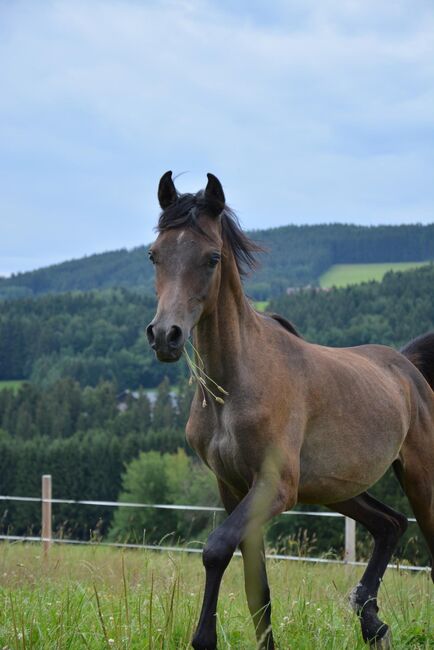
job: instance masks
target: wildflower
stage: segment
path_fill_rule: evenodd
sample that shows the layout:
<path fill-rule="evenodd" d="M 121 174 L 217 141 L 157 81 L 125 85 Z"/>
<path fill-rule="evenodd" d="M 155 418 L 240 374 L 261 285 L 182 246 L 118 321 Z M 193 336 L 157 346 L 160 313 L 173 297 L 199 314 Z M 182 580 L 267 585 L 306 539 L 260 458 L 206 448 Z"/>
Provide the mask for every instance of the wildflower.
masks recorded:
<path fill-rule="evenodd" d="M 108 640 L 108 644 L 111 646 L 113 646 L 115 643 L 114 639 L 110 638 Z"/>
<path fill-rule="evenodd" d="M 218 404 L 224 404 L 224 400 L 216 395 L 210 387 L 209 382 L 215 387 L 214 389 L 226 395 L 230 394 L 223 388 L 219 385 L 210 377 L 206 373 L 204 369 L 204 363 L 199 353 L 191 342 L 189 342 L 196 356 L 196 362 L 189 355 L 186 349 L 183 350 L 186 361 L 190 371 L 189 385 L 196 381 L 202 392 L 203 398 L 202 406 L 206 408 L 205 390 Z"/>

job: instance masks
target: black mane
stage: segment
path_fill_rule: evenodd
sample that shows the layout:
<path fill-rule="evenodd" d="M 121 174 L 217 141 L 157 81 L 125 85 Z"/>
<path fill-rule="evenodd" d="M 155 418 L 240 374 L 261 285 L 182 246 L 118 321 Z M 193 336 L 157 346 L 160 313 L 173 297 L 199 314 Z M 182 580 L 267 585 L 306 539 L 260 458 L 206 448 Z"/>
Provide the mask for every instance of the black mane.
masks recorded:
<path fill-rule="evenodd" d="M 280 315 L 275 313 L 271 313 L 266 315 L 268 315 L 268 316 L 276 321 L 284 328 L 292 334 L 299 338 L 303 338 L 301 335 L 292 323 L 291 321 Z"/>
<path fill-rule="evenodd" d="M 157 228 L 157 232 L 163 232 L 167 230 L 185 227 L 190 227 L 205 237 L 210 238 L 197 222 L 199 215 L 206 213 L 211 216 L 219 216 L 221 220 L 223 240 L 227 243 L 233 252 L 240 275 L 245 275 L 248 271 L 256 268 L 258 264 L 256 254 L 264 251 L 261 247 L 244 234 L 241 228 L 236 214 L 225 204 L 222 210 L 221 204 L 205 196 L 205 192 L 201 191 L 196 194 L 189 193 L 178 195 L 178 199 L 168 206 L 160 215 Z"/>

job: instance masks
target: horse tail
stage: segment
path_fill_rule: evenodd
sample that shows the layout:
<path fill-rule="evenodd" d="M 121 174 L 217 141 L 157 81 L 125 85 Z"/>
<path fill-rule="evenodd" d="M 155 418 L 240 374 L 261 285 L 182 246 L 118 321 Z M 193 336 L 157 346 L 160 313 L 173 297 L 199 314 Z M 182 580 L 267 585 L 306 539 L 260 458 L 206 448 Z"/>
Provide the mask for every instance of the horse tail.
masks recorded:
<path fill-rule="evenodd" d="M 401 353 L 409 359 L 418 369 L 423 375 L 433 390 L 434 390 L 434 332 L 430 332 L 419 337 L 409 342 L 405 347 L 401 349 Z"/>

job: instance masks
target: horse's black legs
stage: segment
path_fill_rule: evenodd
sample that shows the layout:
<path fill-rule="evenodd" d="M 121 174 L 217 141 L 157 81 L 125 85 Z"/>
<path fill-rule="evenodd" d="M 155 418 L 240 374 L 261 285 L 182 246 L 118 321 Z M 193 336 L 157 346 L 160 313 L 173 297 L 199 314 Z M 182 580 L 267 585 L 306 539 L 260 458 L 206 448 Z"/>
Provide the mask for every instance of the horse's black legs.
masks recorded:
<path fill-rule="evenodd" d="M 351 593 L 350 603 L 359 616 L 364 640 L 377 648 L 389 647 L 389 628 L 378 617 L 377 595 L 380 583 L 398 541 L 407 528 L 407 520 L 405 516 L 380 502 L 366 492 L 356 497 L 347 501 L 328 505 L 328 507 L 354 519 L 364 525 L 374 537 L 374 548 L 373 553 L 360 582 Z"/>
<path fill-rule="evenodd" d="M 264 545 L 263 540 L 262 529 L 256 534 L 252 534 L 239 545 L 243 556 L 245 580 L 245 587 L 249 609 L 251 613 L 255 627 L 256 636 L 261 650 L 274 650 L 275 647 L 271 627 L 271 608 L 270 593 L 266 571 Z"/>
<path fill-rule="evenodd" d="M 203 552 L 203 562 L 206 572 L 206 577 L 204 599 L 198 627 L 191 644 L 195 650 L 215 650 L 217 642 L 216 629 L 216 614 L 219 589 L 223 574 L 232 557 L 235 550 L 241 542 L 257 532 L 268 519 L 284 510 L 288 500 L 289 482 L 285 489 L 281 489 L 271 477 L 270 483 L 261 481 L 246 495 L 223 523 L 211 533 Z"/>

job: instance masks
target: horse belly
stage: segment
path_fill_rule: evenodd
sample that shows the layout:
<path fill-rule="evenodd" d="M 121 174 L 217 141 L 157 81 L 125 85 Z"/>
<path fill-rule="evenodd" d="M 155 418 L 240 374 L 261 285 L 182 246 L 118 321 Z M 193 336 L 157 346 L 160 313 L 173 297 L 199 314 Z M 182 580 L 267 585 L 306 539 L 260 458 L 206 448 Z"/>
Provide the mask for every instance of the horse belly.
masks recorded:
<path fill-rule="evenodd" d="M 347 429 L 338 431 L 330 424 L 326 422 L 307 432 L 300 454 L 300 476 L 298 498 L 299 502 L 325 504 L 347 500 L 367 490 L 380 479 L 396 458 L 407 431 L 407 424 L 396 414 L 386 427 L 383 419 L 372 418 L 370 423 L 357 426 L 353 424 Z"/>

